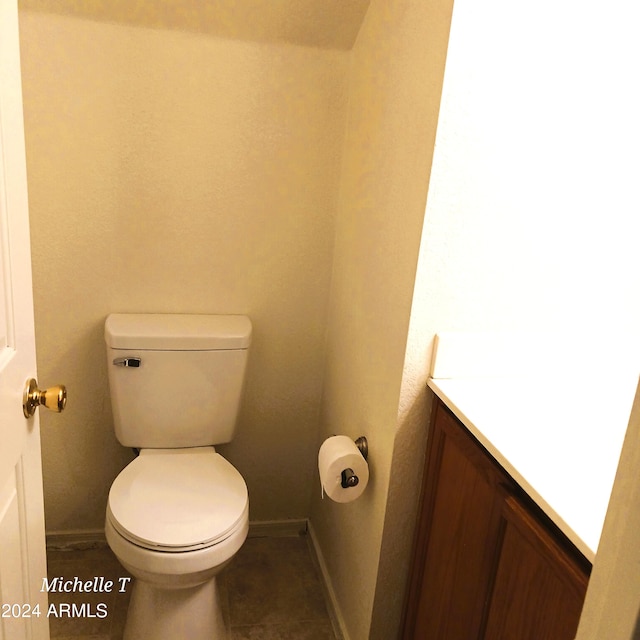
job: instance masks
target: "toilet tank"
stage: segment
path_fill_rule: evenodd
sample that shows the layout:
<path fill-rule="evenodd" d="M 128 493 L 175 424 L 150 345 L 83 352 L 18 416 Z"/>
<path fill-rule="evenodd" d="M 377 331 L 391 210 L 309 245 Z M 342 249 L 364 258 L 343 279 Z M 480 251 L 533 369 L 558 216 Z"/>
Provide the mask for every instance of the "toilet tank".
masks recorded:
<path fill-rule="evenodd" d="M 242 391 L 252 327 L 248 317 L 239 315 L 119 314 L 107 316 L 105 324 L 108 376 L 116 437 L 122 445 L 140 448 L 177 448 L 215 445 L 231 441 L 234 435 Z"/>

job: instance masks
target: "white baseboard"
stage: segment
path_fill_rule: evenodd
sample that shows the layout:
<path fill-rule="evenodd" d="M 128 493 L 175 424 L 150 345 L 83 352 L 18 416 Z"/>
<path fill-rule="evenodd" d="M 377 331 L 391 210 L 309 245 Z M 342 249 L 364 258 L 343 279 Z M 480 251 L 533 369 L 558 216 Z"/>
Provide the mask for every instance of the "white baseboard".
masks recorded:
<path fill-rule="evenodd" d="M 307 526 L 312 553 L 319 569 L 324 587 L 330 616 L 337 640 L 351 640 L 346 627 L 331 580 L 330 575 L 311 522 L 308 522 Z"/>

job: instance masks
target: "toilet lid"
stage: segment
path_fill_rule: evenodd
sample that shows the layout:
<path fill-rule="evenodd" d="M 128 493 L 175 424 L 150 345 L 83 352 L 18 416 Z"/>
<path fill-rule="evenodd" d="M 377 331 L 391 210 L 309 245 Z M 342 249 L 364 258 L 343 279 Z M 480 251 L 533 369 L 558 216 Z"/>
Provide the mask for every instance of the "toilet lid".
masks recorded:
<path fill-rule="evenodd" d="M 170 450 L 145 450 L 122 471 L 114 481 L 109 494 L 109 516 L 114 527 L 125 537 L 135 543 L 148 548 L 162 548 L 166 551 L 181 551 L 207 547 L 223 540 L 231 534 L 245 514 L 248 504 L 248 492 L 243 478 L 237 470 L 211 447 Z"/>

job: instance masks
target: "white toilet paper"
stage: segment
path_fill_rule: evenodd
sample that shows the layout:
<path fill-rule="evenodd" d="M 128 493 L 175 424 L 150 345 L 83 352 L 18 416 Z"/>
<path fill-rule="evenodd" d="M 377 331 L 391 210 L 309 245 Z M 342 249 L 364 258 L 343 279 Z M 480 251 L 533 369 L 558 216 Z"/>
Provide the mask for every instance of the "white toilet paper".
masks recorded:
<path fill-rule="evenodd" d="M 360 497 L 366 488 L 369 478 L 369 470 L 367 462 L 353 440 L 346 436 L 332 436 L 323 442 L 320 448 L 318 458 L 318 465 L 322 490 L 328 497 L 337 502 L 342 503 L 350 502 Z M 358 479 L 356 486 L 342 487 L 342 472 L 350 468 Z"/>

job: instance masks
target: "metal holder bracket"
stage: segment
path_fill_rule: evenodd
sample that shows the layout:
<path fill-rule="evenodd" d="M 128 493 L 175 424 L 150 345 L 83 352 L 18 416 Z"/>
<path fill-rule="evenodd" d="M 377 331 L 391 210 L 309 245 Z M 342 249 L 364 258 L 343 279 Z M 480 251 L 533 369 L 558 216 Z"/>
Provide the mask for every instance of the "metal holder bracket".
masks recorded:
<path fill-rule="evenodd" d="M 343 488 L 356 487 L 359 483 L 359 478 L 350 467 L 342 471 L 341 476 L 341 485 Z M 361 436 L 354 441 L 357 447 L 365 460 L 368 458 L 368 443 L 365 436 Z"/>
<path fill-rule="evenodd" d="M 368 442 L 366 436 L 359 436 L 355 441 L 356 446 L 357 446 L 365 460 L 369 459 L 368 458 Z"/>

